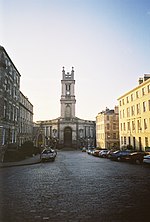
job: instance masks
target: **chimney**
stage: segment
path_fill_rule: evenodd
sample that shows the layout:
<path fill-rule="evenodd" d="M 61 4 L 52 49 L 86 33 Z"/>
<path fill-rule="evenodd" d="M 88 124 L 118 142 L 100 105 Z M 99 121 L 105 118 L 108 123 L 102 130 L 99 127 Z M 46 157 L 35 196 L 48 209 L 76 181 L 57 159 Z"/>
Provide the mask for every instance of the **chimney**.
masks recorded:
<path fill-rule="evenodd" d="M 139 85 L 143 83 L 143 78 L 139 78 Z"/>
<path fill-rule="evenodd" d="M 119 107 L 117 106 L 115 106 L 114 111 L 117 115 L 119 112 Z"/>
<path fill-rule="evenodd" d="M 144 74 L 144 81 L 148 80 L 150 78 L 150 74 Z"/>

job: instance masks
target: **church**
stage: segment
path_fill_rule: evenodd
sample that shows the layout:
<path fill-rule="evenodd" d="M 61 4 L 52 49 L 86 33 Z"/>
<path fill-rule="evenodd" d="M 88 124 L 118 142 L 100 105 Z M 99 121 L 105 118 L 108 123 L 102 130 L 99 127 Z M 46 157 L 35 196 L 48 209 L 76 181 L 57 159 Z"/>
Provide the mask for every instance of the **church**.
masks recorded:
<path fill-rule="evenodd" d="M 74 70 L 73 66 L 71 72 L 65 72 L 65 68 L 63 67 L 62 71 L 61 90 L 61 97 L 60 102 L 61 110 L 60 117 L 50 120 L 38 121 L 37 120 L 35 130 L 36 128 L 36 134 L 34 131 L 34 135 L 36 135 L 34 139 L 35 141 L 35 145 L 39 147 L 42 146 L 53 146 L 58 149 L 66 148 L 67 149 L 71 148 L 78 149 L 83 147 L 84 146 L 88 148 L 89 147 L 94 147 L 96 138 L 94 137 L 96 136 L 95 129 L 95 121 L 88 120 L 84 120 L 77 117 L 76 118 L 75 111 L 76 100 L 75 97 L 75 87 Z"/>

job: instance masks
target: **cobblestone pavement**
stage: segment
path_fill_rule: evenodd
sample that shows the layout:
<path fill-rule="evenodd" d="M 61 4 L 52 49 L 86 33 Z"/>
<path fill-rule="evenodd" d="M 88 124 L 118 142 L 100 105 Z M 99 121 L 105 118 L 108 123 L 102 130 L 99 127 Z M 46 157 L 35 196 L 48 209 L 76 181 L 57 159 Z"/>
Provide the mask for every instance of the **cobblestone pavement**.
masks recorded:
<path fill-rule="evenodd" d="M 134 165 L 126 163 L 122 163 L 94 157 L 80 151 L 59 151 L 57 156 L 54 162 L 41 163 L 33 165 L 5 168 L 0 168 L 0 222 L 42 222 L 46 221 L 55 222 L 110 222 L 149 221 L 147 217 L 149 215 L 150 203 L 150 168 L 142 165 Z"/>

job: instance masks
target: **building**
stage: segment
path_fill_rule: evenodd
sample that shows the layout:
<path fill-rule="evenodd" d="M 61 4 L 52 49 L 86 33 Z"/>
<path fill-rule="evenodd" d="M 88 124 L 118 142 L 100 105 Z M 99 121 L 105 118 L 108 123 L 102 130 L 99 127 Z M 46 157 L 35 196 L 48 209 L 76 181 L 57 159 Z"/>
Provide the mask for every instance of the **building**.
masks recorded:
<path fill-rule="evenodd" d="M 56 146 L 60 149 L 65 147 L 66 148 L 79 148 L 85 146 L 87 147 L 96 145 L 95 144 L 95 121 L 85 120 L 76 117 L 75 112 L 76 99 L 75 98 L 75 86 L 74 71 L 73 66 L 70 74 L 69 72 L 66 73 L 63 66 L 62 74 L 61 87 L 61 100 L 60 98 L 61 112 L 60 117 L 57 118 L 52 120 L 38 121 L 36 123 L 39 127 L 38 133 L 35 137 L 35 144 L 36 146 L 47 145 L 51 145 Z"/>
<path fill-rule="evenodd" d="M 8 55 L 4 48 L 0 46 L 0 146 L 1 160 L 3 157 L 3 155 L 8 144 L 16 144 L 17 142 L 17 138 L 19 127 L 18 123 L 19 117 L 19 98 L 20 78 L 20 74 Z"/>
<path fill-rule="evenodd" d="M 120 142 L 121 146 L 129 146 L 133 147 L 133 149 L 141 150 L 145 150 L 147 148 L 145 147 L 150 147 L 150 74 L 145 74 L 143 78 L 139 78 L 139 85 L 131 90 L 120 97 L 118 98 L 119 104 L 119 120 L 120 138 Z"/>
<path fill-rule="evenodd" d="M 20 114 L 19 117 L 19 130 L 18 139 L 18 143 L 20 146 L 26 141 L 32 141 L 33 139 L 33 106 L 30 101 L 29 101 L 27 97 L 24 96 L 22 92 L 20 92 L 19 106 L 19 110 Z"/>
<path fill-rule="evenodd" d="M 116 106 L 115 109 L 109 110 L 111 109 L 106 108 L 106 110 L 99 113 L 98 114 L 96 117 L 96 145 L 98 146 L 96 147 L 109 149 L 116 148 L 120 147 L 119 140 L 119 119 L 118 106 Z"/>
<path fill-rule="evenodd" d="M 16 148 L 19 144 L 19 133 L 21 130 L 20 128 L 21 124 L 19 121 L 24 119 L 25 118 L 20 115 L 22 115 L 23 105 L 25 109 L 25 107 L 20 100 L 22 94 L 20 91 L 20 78 L 21 76 L 19 72 L 12 61 L 4 48 L 4 47 L 0 46 L 0 161 L 3 161 L 4 154 L 7 148 L 11 147 Z M 32 119 L 30 116 L 30 124 L 31 126 Z M 27 118 L 28 118 L 26 115 L 26 120 L 28 123 Z M 31 109 L 32 109 L 33 112 L 33 106 Z M 30 134 L 31 132 L 31 128 L 30 130 Z"/>

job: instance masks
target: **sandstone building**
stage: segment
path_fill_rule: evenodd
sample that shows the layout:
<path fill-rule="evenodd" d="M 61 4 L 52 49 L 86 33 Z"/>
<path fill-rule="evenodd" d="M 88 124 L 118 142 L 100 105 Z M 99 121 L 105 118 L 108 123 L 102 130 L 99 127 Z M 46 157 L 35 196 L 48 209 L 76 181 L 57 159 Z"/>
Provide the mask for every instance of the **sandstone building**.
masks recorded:
<path fill-rule="evenodd" d="M 150 147 L 150 74 L 145 74 L 143 78 L 139 78 L 139 85 L 131 90 L 120 97 L 118 98 L 119 104 L 119 118 L 120 138 L 120 142 L 121 146 L 126 146 L 128 145 L 133 147 L 133 149 L 142 150 L 144 151 L 147 147 Z"/>
<path fill-rule="evenodd" d="M 118 106 L 116 106 L 115 109 L 110 109 L 106 108 L 106 110 L 99 113 L 98 114 L 96 117 L 96 143 L 97 147 L 102 148 L 110 149 L 114 148 L 118 148 L 120 147 L 119 140 L 119 119 Z"/>

